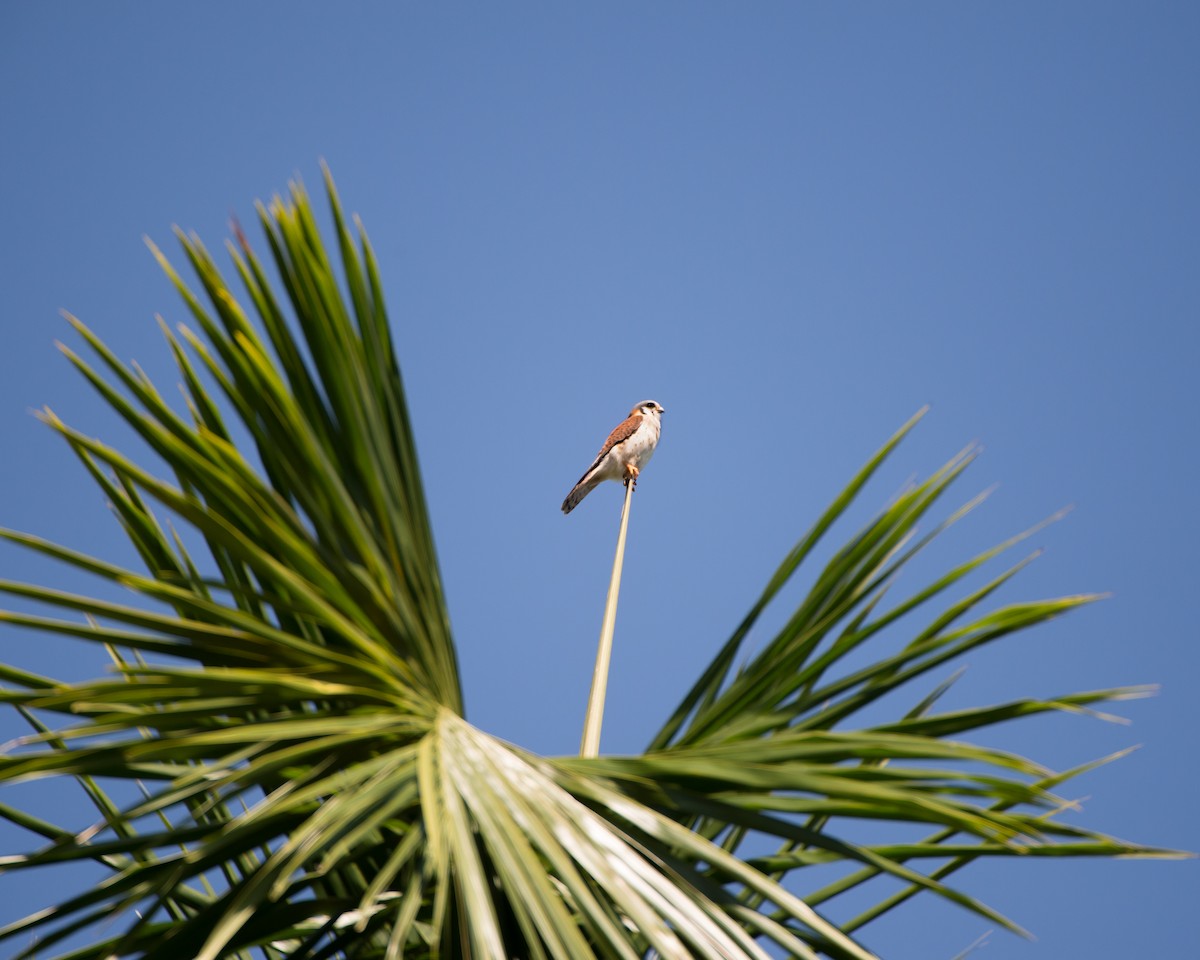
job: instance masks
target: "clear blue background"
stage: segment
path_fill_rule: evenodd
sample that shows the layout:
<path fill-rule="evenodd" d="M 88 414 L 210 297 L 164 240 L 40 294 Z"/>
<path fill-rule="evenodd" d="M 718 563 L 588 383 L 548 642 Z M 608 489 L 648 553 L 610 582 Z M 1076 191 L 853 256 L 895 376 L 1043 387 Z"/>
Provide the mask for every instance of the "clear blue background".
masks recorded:
<path fill-rule="evenodd" d="M 1200 7 L 1190 3 L 656 4 L 10 4 L 0 6 L 0 272 L 0 521 L 118 561 L 133 561 L 82 468 L 27 411 L 46 403 L 79 427 L 124 442 L 125 436 L 51 346 L 68 307 L 172 390 L 175 380 L 152 316 L 184 320 L 183 309 L 141 244 L 143 233 L 172 250 L 171 224 L 197 230 L 212 249 L 296 171 L 318 192 L 318 157 L 329 160 L 347 206 L 363 215 L 383 264 L 462 663 L 470 717 L 485 728 L 543 753 L 576 750 L 620 502 L 618 485 L 603 486 L 566 520 L 557 505 L 632 403 L 650 396 L 667 407 L 662 444 L 636 495 L 603 749 L 637 751 L 747 608 L 786 549 L 875 447 L 923 403 L 933 411 L 865 496 L 858 523 L 913 474 L 925 475 L 975 437 L 988 449 L 955 491 L 957 502 L 998 481 L 992 500 L 950 533 L 903 589 L 1073 503 L 1074 513 L 1029 541 L 1047 551 L 1001 599 L 1110 590 L 1110 600 L 976 655 L 946 703 L 960 705 L 1134 683 L 1162 683 L 1160 696 L 1120 706 L 1132 727 L 1068 717 L 998 728 L 985 737 L 1063 768 L 1141 742 L 1142 750 L 1069 786 L 1089 825 L 1148 843 L 1197 849 L 1196 438 L 1200 228 Z M 1034 944 L 997 931 L 977 955 L 990 958 L 1196 957 L 1198 863 L 1005 861 L 960 872 L 959 883 L 1034 931 Z M 865 941 L 887 958 L 953 958 L 990 927 L 962 910 L 924 898 L 866 929 Z M 87 677 L 103 668 L 96 651 L 10 630 L 0 634 L 0 656 L 32 670 Z M 0 880 L 0 922 L 46 904 L 83 879 L 51 873 Z M 2 547 L 0 576 L 91 589 L 67 571 Z M 33 798 L 43 816 L 87 823 L 78 798 L 30 786 L 5 798 Z M 0 833 L 6 852 L 30 842 L 9 827 Z M 0 741 L 21 731 L 5 716 Z"/>

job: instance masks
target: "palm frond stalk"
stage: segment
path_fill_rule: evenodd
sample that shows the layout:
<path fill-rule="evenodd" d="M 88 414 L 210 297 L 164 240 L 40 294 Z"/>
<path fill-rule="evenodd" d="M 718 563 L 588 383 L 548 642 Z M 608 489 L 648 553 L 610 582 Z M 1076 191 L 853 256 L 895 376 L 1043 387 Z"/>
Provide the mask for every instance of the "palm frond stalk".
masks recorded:
<path fill-rule="evenodd" d="M 163 330 L 184 384 L 185 409 L 171 407 L 139 367 L 123 365 L 85 325 L 70 317 L 91 358 L 64 347 L 68 359 L 171 471 L 164 478 L 45 410 L 43 420 L 73 448 L 145 564 L 143 573 L 11 530 L 6 539 L 133 593 L 128 604 L 6 579 L 0 591 L 60 612 L 2 612 L 10 628 L 101 644 L 113 657 L 110 674 L 73 684 L 0 665 L 1 697 L 30 730 L 0 756 L 0 784 L 40 777 L 75 778 L 97 811 L 92 823 L 61 826 L 4 803 L 0 815 L 42 841 L 0 860 L 6 874 L 85 861 L 105 871 L 96 885 L 0 929 L 17 958 L 370 958 L 767 958 L 769 949 L 796 957 L 869 958 L 857 928 L 921 890 L 1011 927 L 1011 923 L 944 880 L 954 869 L 983 856 L 1171 856 L 1065 822 L 1056 789 L 1084 768 L 1057 773 L 1023 757 L 960 739 L 993 723 L 1054 711 L 1084 711 L 1148 691 L 1129 687 L 938 713 L 939 669 L 964 653 L 1092 601 L 1088 595 L 980 609 L 1024 560 L 955 600 L 948 591 L 1022 538 L 968 560 L 890 607 L 883 600 L 905 565 L 976 500 L 918 539 L 917 526 L 974 457 L 970 449 L 895 499 L 825 564 L 780 632 L 749 650 L 752 627 L 913 423 L 880 449 L 787 557 L 743 622 L 641 756 L 541 759 L 465 723 L 454 646 L 376 260 L 360 225 L 350 230 L 327 175 L 339 276 L 302 187 L 258 210 L 282 297 L 239 229 L 228 249 L 243 290 L 236 295 L 196 236 L 178 235 L 196 287 L 153 250 L 185 302 L 192 324 Z M 879 876 L 902 884 L 842 928 L 819 911 Z M 908 822 L 929 831 L 924 841 L 857 843 L 853 824 L 865 820 Z M 916 704 L 892 722 L 854 729 L 856 713 L 907 684 Z M 909 638 L 866 667 L 847 659 L 886 630 Z M 844 869 L 815 890 L 810 879 L 830 864 Z"/>
<path fill-rule="evenodd" d="M 581 742 L 580 757 L 593 758 L 598 756 L 606 696 L 607 682 L 610 665 L 631 502 L 634 485 L 626 481 L 617 543 L 606 601 L 593 676 Z"/>

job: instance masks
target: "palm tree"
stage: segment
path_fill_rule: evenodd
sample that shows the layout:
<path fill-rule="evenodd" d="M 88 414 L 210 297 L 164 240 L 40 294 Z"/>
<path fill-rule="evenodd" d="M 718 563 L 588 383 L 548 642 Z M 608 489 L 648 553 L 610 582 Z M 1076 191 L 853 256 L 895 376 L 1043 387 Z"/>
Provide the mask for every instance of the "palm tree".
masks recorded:
<path fill-rule="evenodd" d="M 969 651 L 1090 602 L 1088 595 L 979 609 L 1024 563 L 1019 561 L 967 596 L 936 609 L 952 586 L 1020 541 L 1021 536 L 959 564 L 916 593 L 889 605 L 884 596 L 901 569 L 977 499 L 921 537 L 916 527 L 974 457 L 970 449 L 895 498 L 827 563 L 781 630 L 755 654 L 746 650 L 749 631 L 917 418 L 880 448 L 790 552 L 741 624 L 640 756 L 540 758 L 465 722 L 456 659 L 377 263 L 360 225 L 349 229 L 327 173 L 341 280 L 301 187 L 258 211 L 285 296 L 279 297 L 240 229 L 228 248 L 245 292 L 235 295 L 196 236 L 179 236 L 199 288 L 195 291 L 154 248 L 195 322 L 164 333 L 186 387 L 186 411 L 173 409 L 139 368 L 123 365 L 81 321 L 69 318 L 93 359 L 63 347 L 68 359 L 174 474 L 164 479 L 44 410 L 43 420 L 66 440 L 106 496 L 147 571 L 129 570 L 23 533 L 4 532 L 9 540 L 134 592 L 129 605 L 7 580 L 0 591 L 60 609 L 61 615 L 0 613 L 9 625 L 103 644 L 115 667 L 105 678 L 72 684 L 1 666 L 2 694 L 32 730 L 0 759 L 0 781 L 49 776 L 77 779 L 99 814 L 93 826 L 67 828 L 4 804 L 0 815 L 44 839 L 33 851 L 0 859 L 5 872 L 76 861 L 99 863 L 106 875 L 95 887 L 0 929 L 22 957 L 111 958 L 612 958 L 873 957 L 854 937 L 865 923 L 925 890 L 1013 929 L 1012 923 L 944 881 L 975 858 L 1032 852 L 1052 856 L 1170 855 L 1062 822 L 1055 787 L 1086 768 L 1053 773 L 1030 759 L 960 740 L 973 729 L 1047 711 L 1077 711 L 1146 692 L 1133 687 L 939 713 L 936 704 L 948 683 L 913 694 L 912 708 L 889 722 L 855 730 L 859 711 Z M 839 927 L 822 917 L 821 907 L 879 876 L 900 881 L 900 889 Z M 857 843 L 850 825 L 862 820 L 909 822 L 927 831 L 923 840 Z M 847 661 L 893 623 L 909 631 L 907 644 L 863 668 Z M 811 889 L 819 866 L 836 867 L 831 883 Z"/>

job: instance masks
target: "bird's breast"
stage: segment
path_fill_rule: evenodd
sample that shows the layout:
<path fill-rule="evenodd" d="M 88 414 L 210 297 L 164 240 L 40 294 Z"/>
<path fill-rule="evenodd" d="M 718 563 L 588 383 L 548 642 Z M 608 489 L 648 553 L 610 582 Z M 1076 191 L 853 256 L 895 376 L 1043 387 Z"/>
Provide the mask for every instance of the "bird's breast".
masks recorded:
<path fill-rule="evenodd" d="M 640 469 L 648 463 L 655 449 L 658 439 L 659 431 L 653 423 L 645 423 L 622 445 L 626 448 L 623 459 Z"/>

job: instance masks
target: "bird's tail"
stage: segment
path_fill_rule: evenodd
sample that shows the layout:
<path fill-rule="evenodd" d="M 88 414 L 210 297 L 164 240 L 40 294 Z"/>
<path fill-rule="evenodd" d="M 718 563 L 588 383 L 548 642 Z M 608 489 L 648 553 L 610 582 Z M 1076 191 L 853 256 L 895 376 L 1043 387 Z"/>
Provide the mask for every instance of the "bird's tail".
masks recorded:
<path fill-rule="evenodd" d="M 582 500 L 600 482 L 594 479 L 590 481 L 581 480 L 570 492 L 564 501 L 561 508 L 564 514 L 569 514 Z"/>

